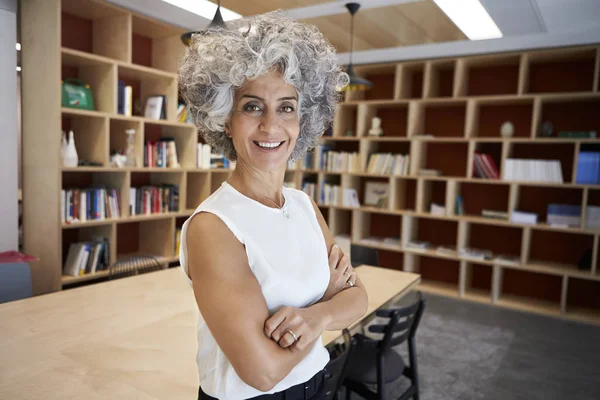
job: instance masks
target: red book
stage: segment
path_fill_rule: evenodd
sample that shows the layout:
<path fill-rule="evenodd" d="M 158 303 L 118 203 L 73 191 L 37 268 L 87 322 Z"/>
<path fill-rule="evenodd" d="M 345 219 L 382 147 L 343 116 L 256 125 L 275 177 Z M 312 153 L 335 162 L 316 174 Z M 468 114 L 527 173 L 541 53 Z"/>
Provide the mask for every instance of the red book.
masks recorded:
<path fill-rule="evenodd" d="M 491 173 L 491 175 L 490 175 L 492 179 L 500 179 L 500 174 L 495 162 L 492 157 L 488 154 L 482 154 L 482 158 L 487 168 Z"/>
<path fill-rule="evenodd" d="M 481 155 L 479 153 L 475 153 L 474 156 L 474 176 L 480 178 L 487 178 L 485 171 L 483 167 L 483 163 L 481 159 Z"/>

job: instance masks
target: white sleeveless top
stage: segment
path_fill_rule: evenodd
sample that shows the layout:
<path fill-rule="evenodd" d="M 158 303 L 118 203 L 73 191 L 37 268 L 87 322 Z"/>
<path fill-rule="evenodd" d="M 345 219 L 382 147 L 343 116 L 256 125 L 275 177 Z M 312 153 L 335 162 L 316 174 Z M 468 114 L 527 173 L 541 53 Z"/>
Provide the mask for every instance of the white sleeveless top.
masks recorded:
<path fill-rule="evenodd" d="M 320 300 L 327 288 L 330 276 L 326 243 L 310 199 L 306 193 L 299 190 L 283 187 L 283 195 L 285 200 L 283 209 L 270 208 L 242 194 L 225 181 L 214 193 L 198 206 L 194 213 L 184 224 L 181 232 L 179 261 L 187 277 L 186 229 L 190 219 L 199 212 L 209 212 L 220 218 L 245 247 L 249 265 L 259 283 L 271 316 L 283 306 L 306 307 Z M 200 384 L 204 393 L 221 400 L 245 399 L 265 394 L 275 393 L 306 381 L 325 367 L 329 360 L 329 353 L 324 347 L 320 338 L 301 362 L 294 367 L 288 375 L 268 392 L 262 392 L 248 385 L 241 380 L 225 355 L 217 344 L 201 314 L 199 313 L 197 332 L 198 344 L 197 360 Z"/>

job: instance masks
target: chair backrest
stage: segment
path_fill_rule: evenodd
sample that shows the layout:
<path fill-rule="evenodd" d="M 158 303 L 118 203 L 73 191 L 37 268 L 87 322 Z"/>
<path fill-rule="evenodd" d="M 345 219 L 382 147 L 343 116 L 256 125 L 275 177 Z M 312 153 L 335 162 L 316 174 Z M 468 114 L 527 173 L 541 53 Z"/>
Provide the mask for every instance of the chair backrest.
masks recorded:
<path fill-rule="evenodd" d="M 379 259 L 378 250 L 367 247 L 352 244 L 350 257 L 352 266 L 355 267 L 364 264 L 376 266 L 379 266 Z"/>
<path fill-rule="evenodd" d="M 154 256 L 132 256 L 119 260 L 109 268 L 109 278 L 112 280 L 141 274 L 161 270 L 165 268 L 165 265 L 161 264 Z"/>
<path fill-rule="evenodd" d="M 417 300 L 409 306 L 404 307 L 379 310 L 375 313 L 377 317 L 389 319 L 386 324 L 374 324 L 369 326 L 369 332 L 376 334 L 374 340 L 375 346 L 381 351 L 385 351 L 391 347 L 397 346 L 407 340 L 407 338 L 413 339 L 418 326 L 425 306 L 425 301 L 422 297 L 421 293 L 417 291 Z"/>
<path fill-rule="evenodd" d="M 343 330 L 344 344 L 345 345 L 337 344 L 331 354 L 331 359 L 325 368 L 325 400 L 330 400 L 335 398 L 343 383 L 349 359 L 354 348 L 355 341 L 351 336 L 347 328 Z"/>
<path fill-rule="evenodd" d="M 32 283 L 30 265 L 25 262 L 11 262 L 9 263 L 0 263 L 0 303 L 2 303 L 27 298 L 32 296 Z"/>

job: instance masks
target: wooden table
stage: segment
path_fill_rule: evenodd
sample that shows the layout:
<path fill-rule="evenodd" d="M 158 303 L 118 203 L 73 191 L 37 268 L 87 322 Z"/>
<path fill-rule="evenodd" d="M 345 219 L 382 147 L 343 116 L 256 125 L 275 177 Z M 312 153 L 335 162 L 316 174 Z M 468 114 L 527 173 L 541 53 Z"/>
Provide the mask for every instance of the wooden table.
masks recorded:
<path fill-rule="evenodd" d="M 198 379 L 196 361 L 196 305 L 192 290 L 179 268 L 152 273 L 65 291 L 0 305 L 0 399 L 165 399 L 192 399 L 197 397 Z M 419 282 L 419 275 L 361 265 L 357 271 L 369 294 L 369 313 L 392 300 L 400 297 Z M 323 342 L 328 343 L 339 337 L 339 332 L 325 332 Z"/>

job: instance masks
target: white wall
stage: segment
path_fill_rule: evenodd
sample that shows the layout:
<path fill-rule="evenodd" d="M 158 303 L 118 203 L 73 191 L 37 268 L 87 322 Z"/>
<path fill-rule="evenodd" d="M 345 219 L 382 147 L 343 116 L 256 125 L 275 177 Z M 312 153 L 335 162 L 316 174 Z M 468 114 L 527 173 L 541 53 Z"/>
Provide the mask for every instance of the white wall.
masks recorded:
<path fill-rule="evenodd" d="M 17 62 L 15 45 L 17 41 L 17 0 L 0 0 L 0 252 L 10 250 L 18 250 L 18 141 L 17 118 L 17 77 L 16 68 Z"/>

